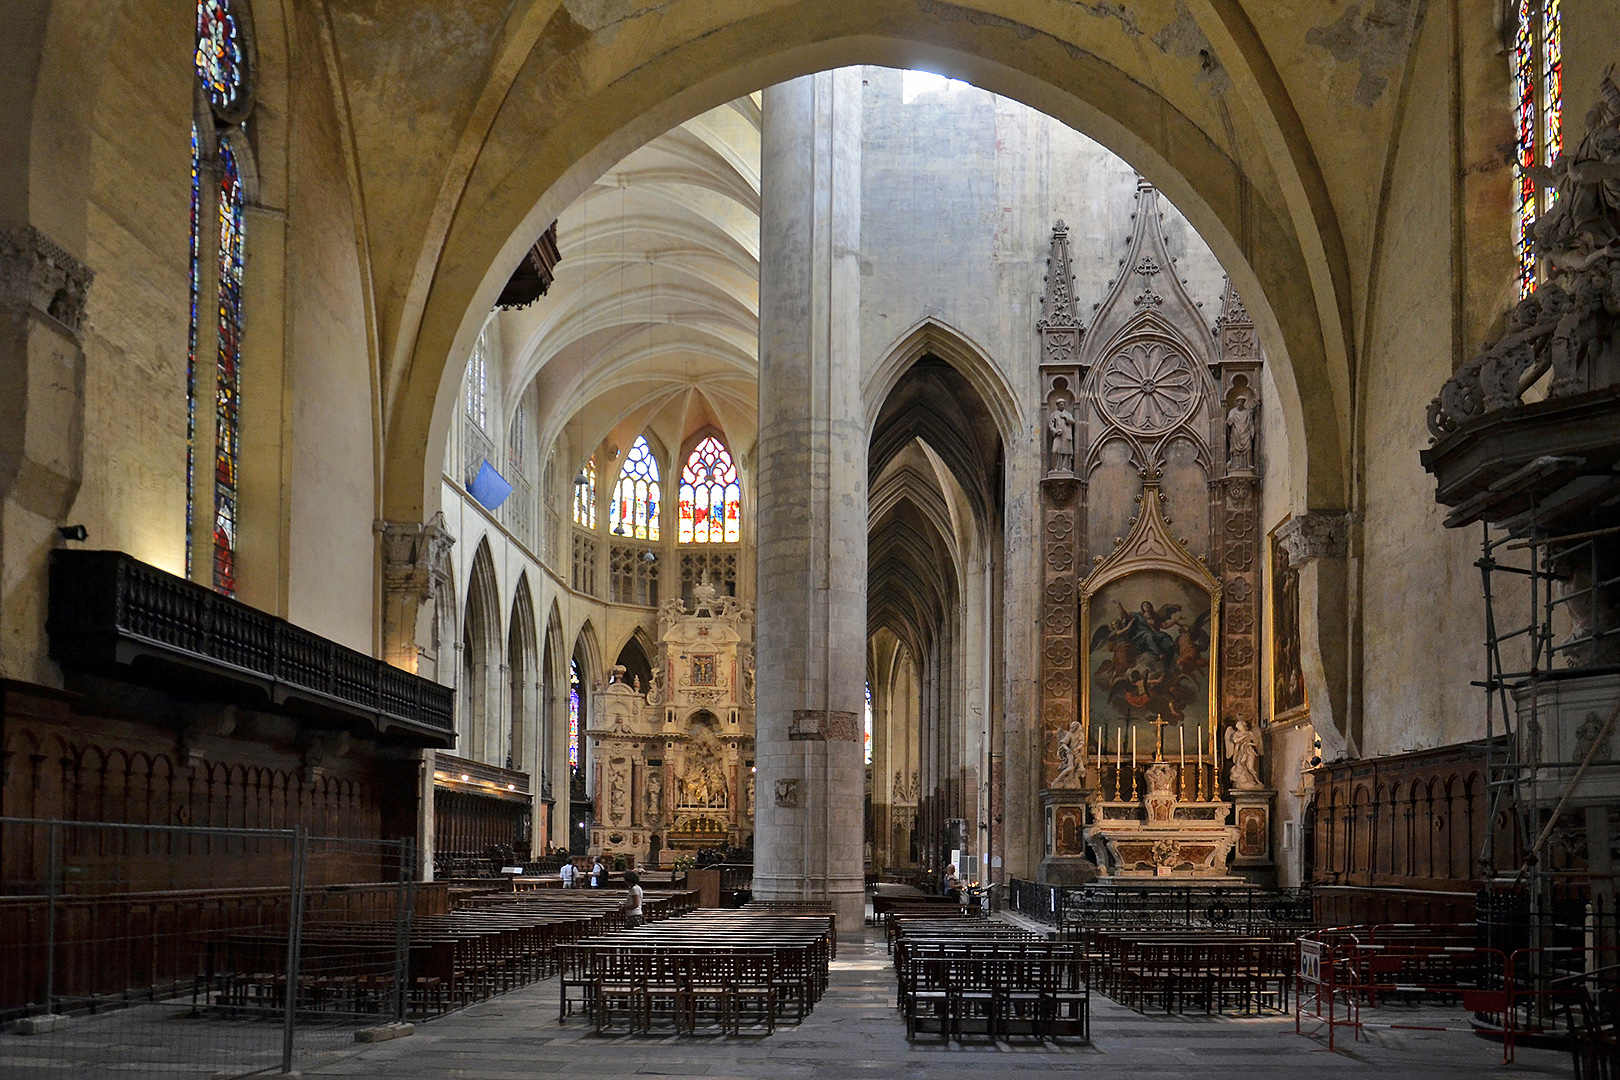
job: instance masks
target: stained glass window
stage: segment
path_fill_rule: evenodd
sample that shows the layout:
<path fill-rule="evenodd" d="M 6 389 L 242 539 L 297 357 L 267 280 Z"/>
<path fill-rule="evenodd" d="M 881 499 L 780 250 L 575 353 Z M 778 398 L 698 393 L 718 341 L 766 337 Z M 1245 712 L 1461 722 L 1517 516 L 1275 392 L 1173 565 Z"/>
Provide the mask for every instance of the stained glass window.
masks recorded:
<path fill-rule="evenodd" d="M 487 430 L 486 418 L 487 374 L 486 329 L 478 335 L 468 364 L 465 389 L 467 415 L 483 430 Z"/>
<path fill-rule="evenodd" d="M 869 681 L 865 688 L 864 739 L 864 759 L 866 765 L 871 765 L 872 761 L 873 716 L 872 695 Z"/>
<path fill-rule="evenodd" d="M 1562 151 L 1562 99 L 1561 0 L 1544 0 L 1542 27 L 1542 58 L 1543 164 L 1550 164 Z"/>
<path fill-rule="evenodd" d="M 525 474 L 524 464 L 526 435 L 526 421 L 524 412 L 521 406 L 514 416 L 509 429 L 508 450 L 509 475 L 516 477 Z"/>
<path fill-rule="evenodd" d="M 694 446 L 682 473 L 680 491 L 678 540 L 683 543 L 734 543 L 740 541 L 740 488 L 736 467 L 725 445 L 712 435 Z"/>
<path fill-rule="evenodd" d="M 1518 0 L 1513 52 L 1515 144 L 1514 195 L 1515 250 L 1521 295 L 1529 295 L 1536 288 L 1536 263 L 1530 239 L 1531 227 L 1539 213 L 1551 205 L 1557 194 L 1550 189 L 1539 192 L 1530 172 L 1535 165 L 1549 165 L 1562 151 L 1562 93 L 1561 0 Z"/>
<path fill-rule="evenodd" d="M 221 175 L 219 198 L 220 243 L 219 258 L 218 356 L 216 386 L 215 513 L 214 528 L 214 585 L 226 595 L 234 595 L 239 451 L 240 340 L 242 320 L 243 237 L 243 201 L 239 166 L 229 145 L 220 145 Z"/>
<path fill-rule="evenodd" d="M 245 69 L 243 39 L 239 22 L 230 0 L 199 0 L 197 7 L 197 23 L 195 68 L 214 108 L 226 113 L 239 111 L 244 102 L 245 86 Z"/>
<path fill-rule="evenodd" d="M 186 487 L 186 574 L 189 579 L 193 572 L 193 536 L 195 489 L 196 378 L 198 336 L 200 211 L 201 190 L 199 136 L 196 122 L 191 126 L 191 192 L 190 215 L 190 313 L 187 370 Z"/>
<path fill-rule="evenodd" d="M 579 664 L 576 658 L 570 662 L 569 703 L 569 731 L 568 758 L 570 767 L 577 770 L 580 766 L 581 718 L 581 695 L 582 685 Z"/>
<path fill-rule="evenodd" d="M 244 189 L 245 118 L 251 103 L 242 10 L 231 0 L 197 0 L 194 68 L 211 108 L 203 108 L 191 128 L 190 305 L 186 383 L 187 402 L 186 455 L 186 568 L 188 576 L 209 575 L 208 562 L 198 563 L 200 545 L 208 543 L 212 551 L 211 581 L 217 590 L 233 596 L 236 582 L 240 437 L 241 338 L 243 325 L 244 220 L 246 195 Z M 208 412 L 213 411 L 213 442 L 198 435 L 208 431 Z M 205 479 L 212 449 L 212 485 Z"/>
<path fill-rule="evenodd" d="M 637 438 L 625 460 L 615 487 L 610 513 L 610 531 L 615 535 L 653 541 L 659 540 L 659 508 L 661 500 L 660 478 L 656 460 L 643 435 Z"/>
<path fill-rule="evenodd" d="M 584 465 L 575 480 L 573 517 L 575 523 L 589 529 L 594 529 L 596 522 L 596 467 L 593 456 Z"/>

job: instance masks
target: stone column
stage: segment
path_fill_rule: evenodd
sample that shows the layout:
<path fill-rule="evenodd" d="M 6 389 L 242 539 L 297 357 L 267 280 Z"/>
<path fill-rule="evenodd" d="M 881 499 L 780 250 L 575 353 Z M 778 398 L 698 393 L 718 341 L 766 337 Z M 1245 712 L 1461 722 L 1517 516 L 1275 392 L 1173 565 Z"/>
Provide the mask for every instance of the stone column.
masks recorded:
<path fill-rule="evenodd" d="M 59 686 L 60 678 L 49 658 L 45 630 L 50 552 L 61 544 L 58 533 L 77 497 L 82 475 L 85 358 L 81 343 L 87 294 L 93 277 L 89 269 L 31 226 L 0 229 L 0 560 L 6 571 L 0 578 L 0 676 Z"/>
<path fill-rule="evenodd" d="M 764 91 L 761 178 L 760 377 L 758 497 L 757 800 L 754 891 L 763 899 L 811 899 L 832 905 L 842 926 L 853 931 L 863 925 L 863 761 L 862 744 L 866 643 L 868 440 L 860 391 L 859 278 L 861 83 L 854 69 L 803 77 Z"/>
<path fill-rule="evenodd" d="M 1288 553 L 1290 565 L 1299 568 L 1299 599 L 1301 615 L 1301 664 L 1311 709 L 1312 727 L 1323 740 L 1326 761 L 1359 754 L 1357 734 L 1352 727 L 1348 704 L 1348 619 L 1350 515 L 1344 511 L 1318 510 L 1293 517 L 1276 532 L 1278 543 Z"/>

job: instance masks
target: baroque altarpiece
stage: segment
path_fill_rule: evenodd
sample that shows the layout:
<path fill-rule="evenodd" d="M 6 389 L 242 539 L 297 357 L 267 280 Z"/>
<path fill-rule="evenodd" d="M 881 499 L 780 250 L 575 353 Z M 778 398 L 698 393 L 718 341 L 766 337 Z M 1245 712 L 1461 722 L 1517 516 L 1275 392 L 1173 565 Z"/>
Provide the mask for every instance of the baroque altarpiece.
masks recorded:
<path fill-rule="evenodd" d="M 1229 283 L 1213 328 L 1185 287 L 1164 235 L 1158 191 L 1141 180 L 1120 270 L 1087 327 L 1077 315 L 1067 227 L 1054 226 L 1039 335 L 1045 466 L 1041 489 L 1042 644 L 1040 665 L 1045 882 L 1076 883 L 1103 878 L 1212 879 L 1244 872 L 1263 879 L 1271 868 L 1271 799 L 1260 766 L 1261 358 L 1253 322 Z"/>
<path fill-rule="evenodd" d="M 616 668 L 607 684 L 594 690 L 588 730 L 593 776 L 594 818 L 591 829 L 591 854 L 622 855 L 647 864 L 668 864 L 699 849 L 746 846 L 752 835 L 755 799 L 753 763 L 755 728 L 752 610 L 706 580 L 695 587 L 690 602 L 673 597 L 660 607 L 652 686 L 625 682 L 623 668 Z"/>

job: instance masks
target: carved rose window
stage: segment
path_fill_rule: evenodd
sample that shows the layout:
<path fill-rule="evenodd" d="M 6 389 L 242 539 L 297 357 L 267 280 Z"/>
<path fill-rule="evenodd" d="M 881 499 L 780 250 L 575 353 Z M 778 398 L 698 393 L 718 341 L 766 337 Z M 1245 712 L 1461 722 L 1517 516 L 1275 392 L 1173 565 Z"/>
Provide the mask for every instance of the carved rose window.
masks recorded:
<path fill-rule="evenodd" d="M 1101 379 L 1101 399 L 1119 424 L 1138 433 L 1155 434 L 1166 431 L 1189 416 L 1196 402 L 1197 390 L 1193 372 L 1182 355 L 1166 344 L 1152 341 L 1133 344 L 1112 357 Z"/>

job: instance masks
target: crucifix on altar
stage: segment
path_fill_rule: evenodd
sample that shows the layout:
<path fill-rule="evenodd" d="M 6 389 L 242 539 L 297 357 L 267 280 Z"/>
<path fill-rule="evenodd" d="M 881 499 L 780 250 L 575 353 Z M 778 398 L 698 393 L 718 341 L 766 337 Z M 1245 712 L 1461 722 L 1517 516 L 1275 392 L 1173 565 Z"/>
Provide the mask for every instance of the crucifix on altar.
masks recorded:
<path fill-rule="evenodd" d="M 1161 762 L 1165 760 L 1163 755 L 1164 747 L 1163 743 L 1164 735 L 1164 728 L 1170 723 L 1164 719 L 1163 714 L 1159 713 L 1151 723 L 1156 727 L 1156 747 L 1154 761 Z"/>

